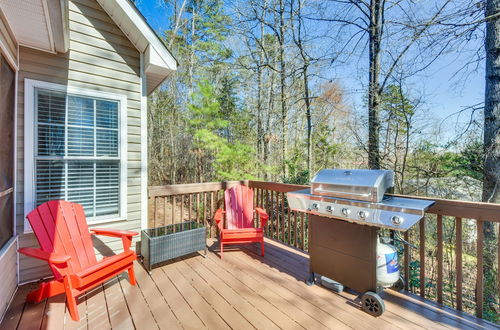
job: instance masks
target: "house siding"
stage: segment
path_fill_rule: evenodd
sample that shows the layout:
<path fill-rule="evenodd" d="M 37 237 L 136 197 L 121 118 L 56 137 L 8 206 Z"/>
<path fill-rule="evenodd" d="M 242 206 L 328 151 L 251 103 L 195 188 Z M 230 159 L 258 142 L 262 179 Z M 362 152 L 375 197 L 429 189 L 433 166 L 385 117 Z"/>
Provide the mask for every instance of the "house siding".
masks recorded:
<path fill-rule="evenodd" d="M 6 245 L 0 252 L 0 269 L 5 270 L 12 270 L 10 271 L 1 271 L 0 274 L 0 320 L 1 320 L 16 290 L 18 281 L 17 275 L 17 271 L 11 271 L 16 269 L 17 261 L 17 245 L 15 241 L 10 244 Z"/>
<path fill-rule="evenodd" d="M 17 199 L 17 232 L 21 234 L 19 243 L 21 247 L 38 245 L 33 234 L 22 234 L 24 230 L 24 178 L 24 82 L 26 78 L 104 92 L 127 95 L 127 221 L 110 222 L 94 226 L 139 231 L 141 224 L 141 190 L 147 187 L 141 187 L 141 131 L 147 127 L 141 127 L 141 97 L 140 54 L 95 0 L 69 0 L 69 51 L 64 54 L 50 54 L 27 48 L 20 48 L 20 64 L 18 94 Z M 31 281 L 51 275 L 47 265 L 34 259 L 20 256 L 20 282 Z M 121 239 L 97 237 L 109 248 L 119 253 L 122 249 Z M 96 240 L 95 244 L 97 254 L 106 253 L 105 247 Z"/>

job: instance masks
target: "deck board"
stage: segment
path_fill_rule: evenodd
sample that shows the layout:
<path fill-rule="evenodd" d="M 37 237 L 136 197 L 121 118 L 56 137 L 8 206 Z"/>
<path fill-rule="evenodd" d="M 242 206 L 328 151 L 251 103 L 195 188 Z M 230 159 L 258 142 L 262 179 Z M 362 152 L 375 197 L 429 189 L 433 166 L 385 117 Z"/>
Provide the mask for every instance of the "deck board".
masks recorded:
<path fill-rule="evenodd" d="M 277 330 L 279 328 L 272 320 L 267 317 L 236 291 L 224 282 L 219 280 L 204 264 L 199 258 L 186 258 L 186 264 L 190 266 L 192 270 L 198 274 L 202 278 L 220 294 L 230 304 L 247 320 L 256 328 L 261 329 Z"/>
<path fill-rule="evenodd" d="M 103 308 L 103 306 L 106 306 L 106 300 L 103 287 L 100 285 L 87 294 L 87 311 L 88 325 L 89 329 L 111 329 L 111 325 L 109 319 L 108 308 Z"/>
<path fill-rule="evenodd" d="M 192 310 L 194 310 L 206 326 L 211 329 L 230 329 L 227 323 L 221 317 L 184 277 L 179 273 L 174 264 L 169 264 L 171 265 L 162 268 L 179 292 L 182 292 L 182 295 L 190 306 Z"/>
<path fill-rule="evenodd" d="M 268 244 L 268 253 L 265 260 L 264 265 L 269 264 L 274 271 L 278 269 L 282 272 L 288 273 L 288 279 L 284 285 L 289 285 L 290 280 L 298 280 L 305 279 L 308 275 L 308 268 L 296 258 L 292 251 L 283 249 L 283 251 L 276 249 L 273 244 Z M 356 303 L 356 296 L 345 292 L 340 295 L 331 292 L 319 286 L 304 289 L 304 286 L 301 280 L 298 290 L 302 289 L 301 291 L 303 295 L 314 290 L 315 297 L 322 297 L 330 299 L 339 298 L 338 303 L 333 307 L 338 311 L 330 311 L 335 315 L 339 314 L 339 306 L 343 306 L 342 302 L 348 302 L 348 304 L 346 312 L 354 317 L 355 310 L 351 307 L 355 306 L 357 316 L 354 320 L 350 319 L 347 323 L 355 328 L 365 328 L 365 314 Z M 429 326 L 425 320 L 421 320 L 419 323 L 415 324 L 408 319 L 388 309 L 382 317 L 374 319 L 371 323 L 378 328 L 388 328 L 417 329 Z M 249 250 L 253 253 L 252 258 L 260 259 L 255 248 L 248 247 L 244 247 L 245 250 Z M 436 324 L 432 324 L 432 328 L 443 328 Z M 324 307 L 324 303 L 320 307 Z M 304 254 L 303 257 L 308 257 Z M 309 298 L 314 299 L 314 297 Z"/>
<path fill-rule="evenodd" d="M 184 297 L 174 286 L 166 274 L 160 267 L 152 271 L 152 277 L 155 283 L 165 298 L 173 313 L 181 325 L 181 326 L 194 329 L 202 329 L 207 328 L 198 315 L 199 311 L 193 311 Z"/>
<path fill-rule="evenodd" d="M 229 259 L 228 262 L 242 274 L 242 279 L 251 278 L 252 283 L 262 286 L 262 290 L 275 293 L 279 297 L 278 300 L 284 300 L 289 306 L 293 306 L 292 315 L 298 311 L 300 311 L 296 319 L 297 322 L 306 328 L 325 328 L 346 329 L 350 327 L 330 314 L 318 308 L 313 304 L 296 293 L 289 289 L 276 284 L 270 277 L 261 275 L 257 270 L 250 272 L 253 268 L 254 264 L 246 264 L 245 261 L 237 257 L 242 255 L 240 254 L 229 255 L 224 258 Z M 274 274 L 270 274 L 272 277 Z M 301 319 L 298 318 L 299 315 Z"/>
<path fill-rule="evenodd" d="M 145 271 L 143 267 L 139 266 L 135 268 L 136 277 L 138 284 L 137 286 L 141 292 L 151 313 L 153 316 L 156 323 L 160 329 L 183 329 L 174 315 L 169 305 L 149 274 Z"/>
<path fill-rule="evenodd" d="M 134 328 L 134 324 L 124 296 L 119 283 L 119 279 L 116 277 L 109 281 L 104 285 L 104 289 L 109 317 L 112 329 L 130 329 Z"/>
<path fill-rule="evenodd" d="M 214 261 L 209 257 L 207 262 L 203 263 L 213 274 L 233 288 L 233 290 L 243 297 L 270 319 L 280 328 L 285 329 L 297 328 L 299 326 L 295 321 L 291 319 L 279 309 L 262 297 L 254 290 L 255 288 L 249 287 L 243 283 L 232 273 L 228 269 Z"/>
<path fill-rule="evenodd" d="M 1 328 L 9 329 L 13 329 L 17 328 L 23 314 L 25 303 L 25 298 L 26 296 L 34 286 L 29 284 L 19 287 L 8 309 L 5 314 L 1 324 Z"/>
<path fill-rule="evenodd" d="M 428 303 L 420 305 L 409 301 L 407 296 L 401 296 L 392 291 L 388 290 L 382 294 L 384 298 L 386 306 L 386 312 L 380 319 L 388 319 L 390 316 L 390 322 L 397 326 L 407 329 L 415 326 L 429 328 L 479 328 L 488 327 L 487 323 L 481 324 L 484 321 L 474 318 L 477 322 L 470 322 L 466 318 L 460 317 L 455 313 L 446 313 L 442 308 L 437 310 L 430 307 Z M 299 278 L 304 278 L 308 275 L 307 268 L 307 255 L 301 254 L 306 259 L 297 258 L 297 253 L 292 249 L 288 247 L 284 248 L 278 243 L 270 241 L 268 247 L 269 254 L 266 255 L 266 259 L 276 263 L 274 269 L 286 270 Z M 252 252 L 252 258 L 264 260 L 260 258 L 258 248 L 250 246 L 245 246 L 244 249 Z M 352 295 L 345 292 L 340 295 L 345 299 L 353 299 Z M 397 299 L 398 296 L 404 299 Z M 478 326 L 474 323 L 480 323 Z"/>
<path fill-rule="evenodd" d="M 131 316 L 134 324 L 137 329 L 149 329 L 147 330 L 159 329 L 152 314 L 148 307 L 146 310 L 143 306 L 148 305 L 144 299 L 138 286 L 131 286 L 128 281 L 122 277 L 120 277 L 120 286 L 126 301 Z M 89 329 L 96 329 L 91 327 L 89 323 Z"/>
<path fill-rule="evenodd" d="M 58 295 L 60 296 L 55 296 L 48 299 L 46 304 L 41 326 L 42 329 L 53 329 L 55 330 L 64 329 L 64 325 L 65 311 L 66 307 L 65 304 L 65 295 Z"/>
<path fill-rule="evenodd" d="M 270 260 L 271 255 L 266 253 L 267 263 L 263 263 L 253 269 L 259 272 L 264 276 L 272 280 L 276 286 L 281 286 L 296 293 L 311 304 L 318 310 L 320 310 L 338 319 L 344 323 L 355 329 L 366 329 L 365 313 L 358 308 L 354 308 L 346 303 L 346 299 L 334 294 L 327 290 L 317 286 L 313 287 L 305 286 L 302 281 L 298 282 L 298 278 L 272 267 L 277 265 L 276 262 L 280 263 L 284 260 Z M 370 324 L 378 329 L 394 329 L 395 325 L 380 318 L 374 318 Z M 237 255 L 243 259 L 252 258 L 251 256 L 244 257 L 242 253 Z"/>
<path fill-rule="evenodd" d="M 66 308 L 64 296 L 53 297 L 38 304 L 24 303 L 24 297 L 36 285 L 30 284 L 19 288 L 0 326 L 1 329 L 109 329 L 113 328 L 126 329 L 201 329 L 206 328 L 215 329 L 340 329 L 344 328 L 361 329 L 485 329 L 500 328 L 488 322 L 409 294 L 387 290 L 383 295 L 387 310 L 380 318 L 373 318 L 361 310 L 355 294 L 347 292 L 336 294 L 318 285 L 309 287 L 303 282 L 308 273 L 308 255 L 292 248 L 271 240 L 266 240 L 266 256 L 262 259 L 259 246 L 247 245 L 225 249 L 223 261 L 218 254 L 218 245 L 213 245 L 207 259 L 197 254 L 172 261 L 154 269 L 150 275 L 139 263 L 135 265 L 138 286 L 130 286 L 126 272 L 79 298 L 80 322 L 72 321 Z"/>
<path fill-rule="evenodd" d="M 239 313 L 239 311 L 232 306 L 215 290 L 206 282 L 184 262 L 179 262 L 175 264 L 178 271 L 196 290 L 219 315 L 223 318 L 230 328 L 237 329 L 251 329 L 255 328 Z"/>
<path fill-rule="evenodd" d="M 25 304 L 23 309 L 22 316 L 17 327 L 19 330 L 41 328 L 41 323 L 43 318 L 45 307 L 47 300 L 45 300 L 37 304 Z"/>
<path fill-rule="evenodd" d="M 67 306 L 66 306 L 65 310 L 64 329 L 71 330 L 82 330 L 87 329 L 88 325 L 87 310 L 87 297 L 88 296 L 84 295 L 77 298 L 77 308 L 79 313 L 80 319 L 78 322 L 72 320 Z M 32 304 L 26 304 L 27 307 Z M 24 319 L 24 314 L 23 317 Z"/>
<path fill-rule="evenodd" d="M 382 317 L 374 319 L 374 323 L 379 322 L 376 327 L 391 328 L 397 327 L 404 329 L 418 329 L 431 327 L 437 329 L 446 329 L 447 327 L 425 319 L 421 319 L 415 324 L 411 316 L 407 311 L 401 312 L 396 304 L 395 308 L 386 308 L 386 311 Z M 304 268 L 304 264 L 300 263 L 297 259 L 290 257 L 294 256 L 287 252 L 281 253 L 280 249 L 275 249 L 274 245 L 269 244 L 269 253 L 266 257 L 265 262 L 273 265 L 275 270 L 278 269 L 288 272 L 290 277 L 294 279 L 305 279 L 308 275 L 307 268 Z M 325 294 L 332 299 L 334 295 L 339 297 L 341 301 L 347 301 L 351 303 L 348 313 L 353 313 L 354 311 L 351 307 L 356 301 L 357 296 L 345 292 L 339 294 L 333 294 L 329 291 L 319 286 L 310 289 L 316 289 L 315 296 L 322 296 L 326 298 Z M 352 326 L 362 328 L 365 326 L 364 313 L 356 303 L 356 307 L 358 314 L 357 321 L 347 323 Z M 253 253 L 252 257 L 257 259 L 260 258 L 256 254 L 256 249 L 245 247 L 243 248 L 248 249 Z"/>

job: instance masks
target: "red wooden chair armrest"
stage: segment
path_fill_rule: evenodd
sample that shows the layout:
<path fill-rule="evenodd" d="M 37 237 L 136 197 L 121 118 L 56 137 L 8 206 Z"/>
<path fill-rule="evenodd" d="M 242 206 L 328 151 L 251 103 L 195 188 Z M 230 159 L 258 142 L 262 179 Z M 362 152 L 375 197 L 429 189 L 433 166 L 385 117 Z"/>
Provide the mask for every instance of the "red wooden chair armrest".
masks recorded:
<path fill-rule="evenodd" d="M 264 209 L 257 207 L 256 206 L 255 211 L 259 216 L 261 223 L 261 228 L 264 228 L 268 220 L 269 216 Z"/>
<path fill-rule="evenodd" d="M 225 211 L 222 209 L 217 209 L 216 213 L 215 211 L 214 220 L 215 220 L 220 232 L 222 232 L 223 228 L 224 220 L 223 222 L 224 216 Z"/>
<path fill-rule="evenodd" d="M 133 231 L 122 230 L 108 229 L 103 229 L 95 228 L 90 230 L 91 233 L 96 235 L 100 235 L 112 237 L 121 237 L 123 243 L 124 251 L 129 251 L 132 241 L 132 237 L 138 235 L 138 233 Z"/>
<path fill-rule="evenodd" d="M 90 229 L 91 234 L 100 235 L 114 237 L 121 237 L 125 236 L 126 237 L 132 237 L 138 235 L 138 233 L 133 231 L 121 230 L 111 229 L 107 229 L 94 228 Z"/>
<path fill-rule="evenodd" d="M 58 254 L 54 253 L 49 253 L 37 248 L 19 248 L 18 252 L 28 256 L 31 257 L 42 260 L 46 261 L 53 264 L 63 264 L 67 262 L 67 261 L 71 259 L 71 256 Z"/>

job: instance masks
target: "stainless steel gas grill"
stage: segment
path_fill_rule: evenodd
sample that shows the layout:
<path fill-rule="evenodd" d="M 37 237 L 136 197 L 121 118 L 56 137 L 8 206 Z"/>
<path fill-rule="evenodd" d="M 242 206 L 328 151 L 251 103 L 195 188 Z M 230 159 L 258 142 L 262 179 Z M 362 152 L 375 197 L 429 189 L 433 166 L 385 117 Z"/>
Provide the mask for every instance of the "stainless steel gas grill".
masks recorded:
<path fill-rule="evenodd" d="M 291 209 L 318 215 L 340 219 L 361 224 L 369 225 L 401 231 L 406 231 L 414 225 L 423 217 L 424 213 L 434 202 L 426 200 L 386 196 L 385 193 L 394 187 L 394 175 L 392 171 L 386 170 L 362 170 L 326 169 L 317 173 L 311 182 L 311 188 L 288 193 L 287 195 L 289 203 Z"/>
<path fill-rule="evenodd" d="M 363 294 L 361 301 L 364 310 L 375 316 L 381 315 L 385 308 L 382 300 L 376 292 L 393 284 L 389 279 L 399 279 L 399 269 L 396 250 L 388 242 L 398 235 L 391 235 L 391 238 L 381 238 L 379 232 L 380 227 L 400 232 L 406 231 L 419 222 L 423 218 L 425 211 L 435 202 L 427 200 L 397 197 L 386 195 L 394 187 L 394 172 L 387 170 L 326 169 L 317 173 L 311 182 L 311 188 L 287 193 L 289 206 L 293 210 L 309 213 L 309 234 L 310 276 L 306 283 L 313 285 L 318 274 L 338 282 L 347 287 Z"/>

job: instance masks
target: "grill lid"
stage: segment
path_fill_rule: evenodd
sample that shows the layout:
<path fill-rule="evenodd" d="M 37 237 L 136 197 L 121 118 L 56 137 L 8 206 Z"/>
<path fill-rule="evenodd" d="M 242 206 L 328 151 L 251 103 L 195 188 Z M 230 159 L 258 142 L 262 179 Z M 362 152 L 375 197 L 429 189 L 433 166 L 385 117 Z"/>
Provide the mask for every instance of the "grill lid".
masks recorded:
<path fill-rule="evenodd" d="M 311 181 L 311 194 L 315 195 L 375 202 L 381 202 L 385 193 L 394 186 L 394 173 L 390 170 L 347 169 L 325 169 L 318 172 Z"/>

